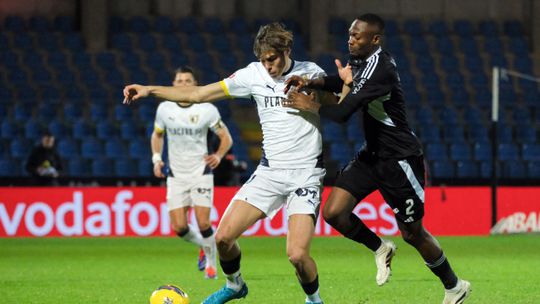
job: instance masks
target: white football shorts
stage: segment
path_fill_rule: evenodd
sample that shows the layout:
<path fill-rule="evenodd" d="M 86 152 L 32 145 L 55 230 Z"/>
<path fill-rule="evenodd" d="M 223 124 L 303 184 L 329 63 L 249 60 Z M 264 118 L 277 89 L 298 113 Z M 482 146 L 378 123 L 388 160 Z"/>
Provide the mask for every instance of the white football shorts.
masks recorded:
<path fill-rule="evenodd" d="M 167 177 L 167 197 L 166 195 L 168 209 L 171 210 L 183 207 L 196 206 L 208 207 L 211 208 L 213 204 L 213 197 L 214 183 L 212 174 L 208 174 L 196 177 L 190 176 L 189 178 L 185 177 Z"/>
<path fill-rule="evenodd" d="M 322 194 L 323 180 L 326 170 L 322 168 L 284 169 L 272 168 L 260 165 L 257 169 L 235 195 L 232 200 L 241 200 L 250 204 L 264 212 L 269 218 L 273 218 L 282 206 L 285 205 L 287 215 L 298 214 L 311 214 L 318 216 L 319 208 Z"/>

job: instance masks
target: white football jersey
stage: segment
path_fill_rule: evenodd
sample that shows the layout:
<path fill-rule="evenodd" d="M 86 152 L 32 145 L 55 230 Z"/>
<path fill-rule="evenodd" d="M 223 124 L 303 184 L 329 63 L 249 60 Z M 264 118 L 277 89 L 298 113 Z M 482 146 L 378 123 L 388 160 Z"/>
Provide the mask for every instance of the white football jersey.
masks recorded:
<path fill-rule="evenodd" d="M 157 109 L 154 128 L 159 133 L 166 132 L 167 138 L 169 166 L 173 176 L 177 177 L 181 176 L 202 175 L 209 172 L 203 157 L 208 153 L 207 142 L 207 134 L 209 129 L 215 132 L 214 128 L 220 123 L 221 119 L 217 108 L 213 105 L 208 103 L 194 104 L 187 106 L 182 106 L 174 102 L 169 101 L 165 101 L 159 104 Z"/>
<path fill-rule="evenodd" d="M 220 82 L 224 91 L 228 96 L 242 98 L 250 98 L 256 102 L 263 135 L 263 155 L 260 164 L 275 168 L 286 168 L 290 169 L 322 167 L 322 140 L 320 130 L 320 120 L 318 115 L 312 113 L 289 108 L 282 106 L 282 102 L 286 97 L 283 91 L 285 87 L 285 82 L 291 75 L 297 75 L 309 79 L 325 76 L 325 72 L 314 63 L 294 61 L 289 71 L 279 78 L 275 79 L 270 76 L 260 62 L 253 62 L 246 67 L 237 71 L 229 77 Z"/>

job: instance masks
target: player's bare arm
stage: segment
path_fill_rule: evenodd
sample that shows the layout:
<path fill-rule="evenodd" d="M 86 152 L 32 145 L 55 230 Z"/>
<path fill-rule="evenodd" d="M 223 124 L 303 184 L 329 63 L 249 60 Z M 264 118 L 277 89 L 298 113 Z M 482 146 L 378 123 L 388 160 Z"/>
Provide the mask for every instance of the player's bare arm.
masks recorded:
<path fill-rule="evenodd" d="M 226 94 L 219 81 L 205 86 L 192 86 L 184 87 L 162 86 L 145 86 L 136 84 L 132 84 L 125 87 L 123 91 L 124 97 L 123 104 L 129 104 L 134 101 L 150 96 L 177 102 L 197 103 L 218 101 L 226 97 Z"/>
<path fill-rule="evenodd" d="M 220 121 L 215 127 L 215 134 L 219 137 L 220 141 L 219 147 L 215 153 L 208 155 L 204 158 L 206 163 L 211 169 L 215 169 L 220 163 L 223 158 L 226 154 L 228 150 L 232 147 L 233 142 L 232 138 L 228 129 L 224 123 Z"/>
<path fill-rule="evenodd" d="M 161 158 L 164 140 L 164 132 L 159 132 L 156 130 L 154 130 L 151 136 L 151 147 L 152 153 L 153 171 L 155 176 L 159 178 L 164 178 L 165 176 L 162 171 L 164 164 Z"/>

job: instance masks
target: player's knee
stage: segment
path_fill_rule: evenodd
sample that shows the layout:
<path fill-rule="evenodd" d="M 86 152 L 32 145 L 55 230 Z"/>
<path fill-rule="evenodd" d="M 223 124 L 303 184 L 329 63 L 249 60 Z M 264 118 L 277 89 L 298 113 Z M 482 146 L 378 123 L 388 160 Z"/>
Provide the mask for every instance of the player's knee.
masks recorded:
<path fill-rule="evenodd" d="M 410 244 L 414 243 L 414 237 L 411 233 L 402 231 L 401 234 L 402 234 L 402 238 L 405 242 Z"/>
<path fill-rule="evenodd" d="M 304 264 L 307 259 L 309 259 L 309 255 L 308 255 L 307 251 L 306 251 L 302 249 L 292 249 L 287 252 L 289 261 L 292 265 L 297 268 Z"/>
<path fill-rule="evenodd" d="M 428 234 L 422 226 L 418 225 L 412 225 L 406 229 L 401 229 L 401 232 L 403 240 L 409 244 L 416 246 L 421 244 L 426 241 L 427 238 L 429 234 Z"/>
<path fill-rule="evenodd" d="M 407 243 L 413 246 L 416 246 L 422 243 L 424 238 L 421 233 L 417 233 L 409 231 L 401 231 L 402 237 L 403 240 Z"/>
<path fill-rule="evenodd" d="M 185 235 L 189 230 L 189 228 L 187 224 L 185 223 L 171 223 L 172 228 L 174 232 L 178 235 Z"/>
<path fill-rule="evenodd" d="M 221 253 L 221 251 L 228 251 L 234 244 L 236 240 L 233 238 L 225 234 L 218 231 L 215 236 L 216 245 Z"/>
<path fill-rule="evenodd" d="M 204 231 L 210 228 L 210 221 L 208 220 L 198 220 L 198 226 L 200 231 Z"/>
<path fill-rule="evenodd" d="M 323 210 L 323 217 L 326 222 L 333 226 L 335 225 L 339 216 L 339 211 L 334 208 L 328 204 L 327 204 Z"/>

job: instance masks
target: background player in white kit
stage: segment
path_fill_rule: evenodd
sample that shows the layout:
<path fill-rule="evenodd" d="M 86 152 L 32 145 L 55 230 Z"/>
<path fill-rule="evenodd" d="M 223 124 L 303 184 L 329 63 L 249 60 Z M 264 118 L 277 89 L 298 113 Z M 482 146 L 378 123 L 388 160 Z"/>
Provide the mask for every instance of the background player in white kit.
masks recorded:
<path fill-rule="evenodd" d="M 226 286 L 209 296 L 203 303 L 210 304 L 227 302 L 247 295 L 248 289 L 240 273 L 241 251 L 236 239 L 260 218 L 273 216 L 284 205 L 288 216 L 287 254 L 296 271 L 297 276 L 306 295 L 306 303 L 322 303 L 319 292 L 317 267 L 309 252 L 318 213 L 325 170 L 322 166 L 322 141 L 320 132 L 318 115 L 283 107 L 285 80 L 294 74 L 308 79 L 324 76 L 324 71 L 314 63 L 293 61 L 290 57 L 293 35 L 277 22 L 260 27 L 254 43 L 254 52 L 259 60 L 236 72 L 227 79 L 201 87 L 189 87 L 181 88 L 152 86 L 130 85 L 124 88 L 125 103 L 150 95 L 171 100 L 180 100 L 195 103 L 216 101 L 226 97 L 252 98 L 256 102 L 263 133 L 263 156 L 257 169 L 235 196 L 222 218 L 216 233 L 216 238 L 221 266 L 227 278 Z"/>
<path fill-rule="evenodd" d="M 185 240 L 201 247 L 198 264 L 199 270 L 205 270 L 205 278 L 217 278 L 216 267 L 216 248 L 213 229 L 210 220 L 210 215 L 213 202 L 213 189 L 214 185 L 212 171 L 220 162 L 232 145 L 232 138 L 227 128 L 221 120 L 218 110 L 213 104 L 195 104 L 180 102 L 163 101 L 157 108 L 154 130 L 151 137 L 152 161 L 154 165 L 154 176 L 165 178 L 163 171 L 164 163 L 161 158 L 165 132 L 167 135 L 168 151 L 167 203 L 172 227 L 176 234 Z M 187 66 L 176 69 L 173 86 L 177 87 L 194 86 L 198 84 L 193 70 Z M 220 139 L 219 147 L 215 153 L 208 155 L 207 142 L 207 134 L 209 130 L 213 131 Z M 193 206 L 198 225 L 198 229 L 188 224 L 188 210 Z"/>

